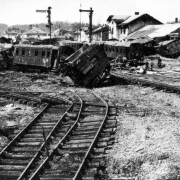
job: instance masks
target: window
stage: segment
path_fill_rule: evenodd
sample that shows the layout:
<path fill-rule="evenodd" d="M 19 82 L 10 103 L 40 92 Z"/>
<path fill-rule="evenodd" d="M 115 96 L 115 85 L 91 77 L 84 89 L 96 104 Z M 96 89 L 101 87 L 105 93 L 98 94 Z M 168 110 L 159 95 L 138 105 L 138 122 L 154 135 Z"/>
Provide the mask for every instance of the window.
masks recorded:
<path fill-rule="evenodd" d="M 117 46 L 116 51 L 118 54 L 118 48 Z"/>
<path fill-rule="evenodd" d="M 16 49 L 16 55 L 20 54 L 19 53 L 19 49 Z"/>
<path fill-rule="evenodd" d="M 22 56 L 26 55 L 25 54 L 25 49 L 22 49 Z"/>
<path fill-rule="evenodd" d="M 124 28 L 124 35 L 126 32 L 126 28 Z"/>
<path fill-rule="evenodd" d="M 35 56 L 38 56 L 38 49 L 35 49 Z"/>
<path fill-rule="evenodd" d="M 47 57 L 48 59 L 50 55 L 50 51 L 48 49 L 47 53 Z"/>
<path fill-rule="evenodd" d="M 27 50 L 27 56 L 31 56 L 31 50 L 29 50 L 31 49 Z"/>
<path fill-rule="evenodd" d="M 113 27 L 112 30 L 112 35 L 114 31 L 113 32 Z"/>
<path fill-rule="evenodd" d="M 45 50 L 43 50 L 42 53 L 42 57 L 45 57 Z"/>

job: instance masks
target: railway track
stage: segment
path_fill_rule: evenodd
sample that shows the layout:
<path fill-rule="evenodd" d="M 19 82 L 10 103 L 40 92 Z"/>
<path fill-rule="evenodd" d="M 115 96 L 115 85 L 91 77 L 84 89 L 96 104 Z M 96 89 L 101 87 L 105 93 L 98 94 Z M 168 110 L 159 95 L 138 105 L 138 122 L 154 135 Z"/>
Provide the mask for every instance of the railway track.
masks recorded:
<path fill-rule="evenodd" d="M 70 111 L 73 105 L 71 105 L 70 101 L 66 100 L 67 101 L 58 99 L 58 101 L 56 100 L 54 104 L 50 103 L 43 102 L 39 102 L 42 109 L 40 113 L 20 132 L 16 136 L 0 153 L 0 179 L 20 179 L 23 177 L 25 177 L 27 172 L 42 155 L 45 150 L 46 144 L 51 137 L 54 131 L 60 126 L 65 129 L 61 124 L 65 117 L 66 112 Z M 17 101 L 33 105 L 37 105 L 37 101 L 33 102 L 31 96 L 30 99 L 32 100 L 27 102 L 28 96 L 21 95 L 13 93 L 8 93 L 10 94 L 3 95 L 3 97 L 10 98 Z"/>
<path fill-rule="evenodd" d="M 67 92 L 66 96 L 72 100 L 71 102 L 66 99 L 62 99 L 50 96 L 39 100 L 38 97 L 34 98 L 43 104 L 43 108 L 39 115 L 26 126 L 0 153 L 0 179 L 4 180 L 7 179 L 31 179 L 29 180 L 36 179 L 48 180 L 57 179 L 62 180 L 71 179 L 75 180 L 78 179 L 92 179 L 98 176 L 98 170 L 105 156 L 106 150 L 111 147 L 114 141 L 114 137 L 113 135 L 116 125 L 116 108 L 112 106 L 111 107 L 100 97 L 92 91 L 78 90 L 78 92 Z M 14 93 L 8 93 L 7 97 L 17 100 Z M 23 94 L 16 95 L 21 98 L 20 102 L 27 96 Z M 31 101 L 32 103 L 32 97 L 30 97 Z"/>
<path fill-rule="evenodd" d="M 144 86 L 149 86 L 155 88 L 159 90 L 164 90 L 168 92 L 180 93 L 180 85 L 178 85 L 180 78 L 180 77 L 178 78 L 179 77 L 174 78 L 169 75 L 155 75 L 157 74 L 148 75 L 132 74 L 117 72 L 111 72 L 111 75 L 113 79 L 116 83 L 124 81 L 125 82 L 129 83 L 138 84 Z"/>
<path fill-rule="evenodd" d="M 105 148 L 108 148 L 108 143 L 111 137 L 113 131 L 113 127 L 115 127 L 116 121 L 114 118 L 108 118 L 109 106 L 104 100 L 93 93 L 88 92 L 84 92 L 78 93 L 79 100 L 81 103 L 76 102 L 80 105 L 81 109 L 73 126 L 69 130 L 66 134 L 59 142 L 53 150 L 49 157 L 47 157 L 30 177 L 29 179 L 55 180 L 59 180 L 74 179 L 72 180 L 81 179 L 94 179 L 97 174 L 97 169 L 99 166 L 100 161 L 104 156 Z M 111 123 L 108 128 L 108 122 Z M 111 111 L 111 114 L 116 113 Z"/>

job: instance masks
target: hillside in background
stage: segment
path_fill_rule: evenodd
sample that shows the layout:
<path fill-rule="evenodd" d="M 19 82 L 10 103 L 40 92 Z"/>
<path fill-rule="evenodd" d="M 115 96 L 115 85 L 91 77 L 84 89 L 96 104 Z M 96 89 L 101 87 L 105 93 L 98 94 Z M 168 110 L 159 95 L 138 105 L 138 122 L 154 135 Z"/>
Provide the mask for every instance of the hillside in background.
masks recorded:
<path fill-rule="evenodd" d="M 59 21 L 55 21 L 57 22 L 52 22 L 53 26 L 52 24 L 52 31 L 58 28 L 61 28 L 69 30 L 75 31 L 75 30 L 80 28 L 80 23 L 78 22 L 71 23 L 66 21 L 67 22 Z M 26 25 L 15 25 L 7 27 L 10 29 L 11 28 L 16 28 L 21 30 L 25 30 L 29 29 L 29 24 L 24 24 Z M 46 26 L 48 24 L 44 23 L 39 23 L 41 24 L 32 24 L 36 26 L 37 26 L 41 29 L 47 29 Z M 82 23 L 81 26 L 89 26 L 89 24 L 87 23 Z M 93 29 L 94 28 L 98 26 L 93 25 Z"/>

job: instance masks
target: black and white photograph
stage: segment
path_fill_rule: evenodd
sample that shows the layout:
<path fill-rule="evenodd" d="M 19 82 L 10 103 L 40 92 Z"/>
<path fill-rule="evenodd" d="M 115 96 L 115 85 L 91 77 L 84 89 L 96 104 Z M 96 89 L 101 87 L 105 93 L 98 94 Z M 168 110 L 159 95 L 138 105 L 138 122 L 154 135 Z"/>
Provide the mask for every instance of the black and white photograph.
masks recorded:
<path fill-rule="evenodd" d="M 180 180 L 180 32 L 180 0 L 174 0 L 0 0 L 0 180 Z"/>

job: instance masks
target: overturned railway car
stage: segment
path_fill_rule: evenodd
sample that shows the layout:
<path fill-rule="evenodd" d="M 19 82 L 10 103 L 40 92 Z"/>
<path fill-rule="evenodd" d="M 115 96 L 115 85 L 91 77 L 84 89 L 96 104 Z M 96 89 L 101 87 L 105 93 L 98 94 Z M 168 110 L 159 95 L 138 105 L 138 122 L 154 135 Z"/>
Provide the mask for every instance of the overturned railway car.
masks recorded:
<path fill-rule="evenodd" d="M 60 61 L 73 53 L 74 53 L 74 51 L 71 47 L 67 46 L 62 46 L 44 45 L 15 45 L 13 60 L 13 64 L 16 68 L 25 70 L 26 68 L 30 68 L 48 71 L 52 70 L 57 71 L 59 67 Z"/>
<path fill-rule="evenodd" d="M 85 44 L 85 45 L 69 57 L 64 61 L 64 67 L 62 64 L 62 73 L 71 77 L 75 84 L 78 85 L 82 86 L 91 87 L 97 86 L 102 84 L 104 79 L 109 75 L 110 67 L 109 59 L 108 59 L 106 54 L 104 51 L 103 45 L 91 44 Z"/>

